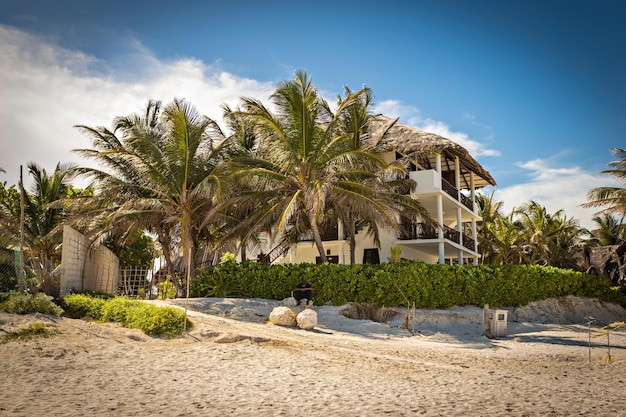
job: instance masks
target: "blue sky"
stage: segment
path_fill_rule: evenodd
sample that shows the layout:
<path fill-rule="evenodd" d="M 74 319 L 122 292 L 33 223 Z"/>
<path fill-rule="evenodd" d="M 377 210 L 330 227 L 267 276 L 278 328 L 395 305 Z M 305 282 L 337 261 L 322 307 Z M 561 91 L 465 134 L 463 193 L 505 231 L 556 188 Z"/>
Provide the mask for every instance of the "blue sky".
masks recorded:
<path fill-rule="evenodd" d="M 71 126 L 78 124 L 110 126 L 113 117 L 141 111 L 148 99 L 188 98 L 204 115 L 220 120 L 220 103 L 236 104 L 242 95 L 266 100 L 278 81 L 290 79 L 297 68 L 307 69 L 321 93 L 332 102 L 347 84 L 353 91 L 366 85 L 374 90 L 375 111 L 400 118 L 400 122 L 438 133 L 464 146 L 497 179 L 496 198 L 505 202 L 507 211 L 533 198 L 552 212 L 562 208 L 585 227 L 593 227 L 591 211 L 580 208 L 590 187 L 616 184 L 600 173 L 613 158 L 610 147 L 626 147 L 626 2 L 616 0 L 582 1 L 484 1 L 319 1 L 315 2 L 255 1 L 108 1 L 104 2 L 25 0 L 3 4 L 0 19 L 0 163 L 0 180 L 14 185 L 19 179 L 19 166 L 32 161 L 51 171 L 57 162 L 83 162 L 70 149 L 89 147 L 89 142 Z"/>

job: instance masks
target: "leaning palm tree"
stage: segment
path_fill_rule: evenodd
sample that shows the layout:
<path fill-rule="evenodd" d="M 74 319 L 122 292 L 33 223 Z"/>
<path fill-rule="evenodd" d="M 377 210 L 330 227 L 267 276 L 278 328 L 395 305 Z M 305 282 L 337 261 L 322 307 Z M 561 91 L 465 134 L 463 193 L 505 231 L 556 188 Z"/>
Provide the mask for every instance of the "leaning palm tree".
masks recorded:
<path fill-rule="evenodd" d="M 115 118 L 113 131 L 100 127 L 76 126 L 85 134 L 91 138 L 94 149 L 79 149 L 74 151 L 97 162 L 101 168 L 83 167 L 78 172 L 95 180 L 99 191 L 97 197 L 102 201 L 107 202 L 109 221 L 114 222 L 120 219 L 142 217 L 145 221 L 144 226 L 156 232 L 165 231 L 160 238 L 170 242 L 172 230 L 178 233 L 186 266 L 187 275 L 185 292 L 188 296 L 189 281 L 195 274 L 195 265 L 198 243 L 194 236 L 200 234 L 199 225 L 204 224 L 204 216 L 218 201 L 223 185 L 219 170 L 222 160 L 219 146 L 215 146 L 215 141 L 222 139 L 221 131 L 215 122 L 207 117 L 199 115 L 195 108 L 183 100 L 176 99 L 162 109 L 160 102 L 149 101 L 144 116 L 136 115 Z"/>
<path fill-rule="evenodd" d="M 626 215 L 626 188 L 620 187 L 598 187 L 589 191 L 587 195 L 588 202 L 581 206 L 588 208 L 603 208 L 600 213 L 605 212 Z M 612 153 L 616 155 L 618 159 L 607 164 L 611 168 L 600 173 L 608 175 L 622 182 L 626 182 L 626 150 L 619 148 L 611 148 Z"/>

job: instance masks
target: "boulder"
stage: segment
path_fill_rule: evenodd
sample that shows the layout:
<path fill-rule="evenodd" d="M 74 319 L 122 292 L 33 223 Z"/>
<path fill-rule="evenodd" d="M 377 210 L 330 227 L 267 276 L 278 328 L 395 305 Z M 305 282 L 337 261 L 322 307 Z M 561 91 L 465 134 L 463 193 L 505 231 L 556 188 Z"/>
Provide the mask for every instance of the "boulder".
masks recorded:
<path fill-rule="evenodd" d="M 298 304 L 297 300 L 293 297 L 290 297 L 283 300 L 281 301 L 282 305 L 289 307 L 296 307 Z"/>
<path fill-rule="evenodd" d="M 317 313 L 313 310 L 309 308 L 304 310 L 297 314 L 296 318 L 297 326 L 303 329 L 309 330 L 314 328 L 317 324 Z"/>
<path fill-rule="evenodd" d="M 296 313 L 288 307 L 284 306 L 279 306 L 274 308 L 270 314 L 269 318 L 270 322 L 276 325 L 285 326 L 290 326 L 295 327 L 297 324 Z"/>

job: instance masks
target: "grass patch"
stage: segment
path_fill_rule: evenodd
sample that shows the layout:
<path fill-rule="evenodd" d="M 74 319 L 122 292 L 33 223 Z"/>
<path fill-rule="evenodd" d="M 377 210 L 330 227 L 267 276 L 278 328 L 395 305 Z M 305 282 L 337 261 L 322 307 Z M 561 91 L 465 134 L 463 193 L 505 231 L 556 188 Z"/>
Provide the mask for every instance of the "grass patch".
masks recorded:
<path fill-rule="evenodd" d="M 29 324 L 26 328 L 24 328 L 18 331 L 10 332 L 0 338 L 0 344 L 4 344 L 13 341 L 23 341 L 30 340 L 38 338 L 44 338 L 52 336 L 61 333 L 58 329 L 54 328 L 50 328 L 50 326 L 39 322 Z"/>

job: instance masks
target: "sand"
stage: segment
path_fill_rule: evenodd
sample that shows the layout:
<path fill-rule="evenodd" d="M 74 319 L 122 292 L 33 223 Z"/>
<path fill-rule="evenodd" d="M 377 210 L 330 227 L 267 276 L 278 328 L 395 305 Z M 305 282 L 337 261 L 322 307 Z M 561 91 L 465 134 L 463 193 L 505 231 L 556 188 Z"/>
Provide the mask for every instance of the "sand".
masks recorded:
<path fill-rule="evenodd" d="M 49 338 L 0 344 L 0 416 L 365 416 L 561 416 L 578 415 L 601 416 L 626 415 L 626 331 L 611 334 L 611 363 L 606 363 L 606 336 L 590 338 L 585 318 L 594 315 L 593 335 L 599 334 L 598 326 L 626 318 L 624 308 L 571 297 L 508 310 L 507 335 L 495 340 L 482 336 L 482 309 L 475 307 L 457 307 L 446 310 L 416 310 L 414 335 L 401 326 L 403 315 L 387 323 L 348 319 L 340 314 L 341 306 L 314 307 L 318 314 L 318 326 L 313 330 L 274 326 L 266 318 L 279 302 L 267 300 L 213 299 L 190 300 L 188 313 L 195 325 L 186 336 L 173 340 L 157 338 L 115 325 L 34 314 L 16 315 L 0 313 L 0 335 L 38 321 L 49 324 L 61 332 Z M 170 304 L 184 306 L 185 300 L 171 300 Z"/>

